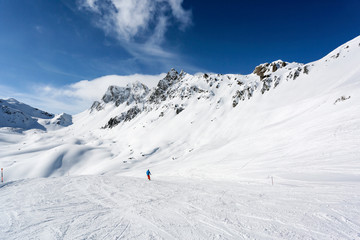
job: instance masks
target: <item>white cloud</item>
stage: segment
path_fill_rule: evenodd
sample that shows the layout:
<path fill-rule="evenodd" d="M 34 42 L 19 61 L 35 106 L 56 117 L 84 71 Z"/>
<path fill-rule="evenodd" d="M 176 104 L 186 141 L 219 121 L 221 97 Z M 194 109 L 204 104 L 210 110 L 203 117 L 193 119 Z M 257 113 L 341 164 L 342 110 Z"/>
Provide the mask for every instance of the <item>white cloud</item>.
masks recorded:
<path fill-rule="evenodd" d="M 153 75 L 147 75 L 135 74 L 126 76 L 113 75 L 105 76 L 91 80 L 84 80 L 68 85 L 60 87 L 56 87 L 48 85 L 34 86 L 31 92 L 27 93 L 20 93 L 14 89 L 4 86 L 0 86 L 3 91 L 0 96 L 0 98 L 8 98 L 12 97 L 24 103 L 52 113 L 61 113 L 63 112 L 73 114 L 81 112 L 89 108 L 95 99 L 99 101 L 110 85 L 125 86 L 129 83 L 139 81 L 151 88 L 156 86 L 159 80 L 165 77 L 165 74 Z"/>
<path fill-rule="evenodd" d="M 129 83 L 139 81 L 151 88 L 156 86 L 159 80 L 163 78 L 166 74 L 152 75 L 147 75 L 136 74 L 132 75 L 124 76 L 115 75 L 111 75 L 105 76 L 91 80 L 83 80 L 59 89 L 55 88 L 49 88 L 49 86 L 45 86 L 43 89 L 56 95 L 68 97 L 81 99 L 86 101 L 90 101 L 99 100 L 103 95 L 107 89 L 110 85 L 125 86 Z"/>
<path fill-rule="evenodd" d="M 93 10 L 94 11 L 98 11 L 98 8 L 96 4 L 94 3 L 98 0 L 84 0 L 86 1 L 82 2 L 82 7 L 87 7 Z"/>
<path fill-rule="evenodd" d="M 88 109 L 95 100 L 100 100 L 110 85 L 125 86 L 129 83 L 139 81 L 151 88 L 156 86 L 159 80 L 163 78 L 166 74 L 152 75 L 147 75 L 136 74 L 125 76 L 113 75 L 105 76 L 91 80 L 83 80 L 72 84 L 61 87 L 43 86 L 36 86 L 37 96 L 42 99 L 41 101 L 49 103 L 48 109 L 52 109 L 57 113 L 64 112 L 72 114 L 78 113 L 87 109 Z"/>
<path fill-rule="evenodd" d="M 106 34 L 116 37 L 130 53 L 139 52 L 146 48 L 146 54 L 163 57 L 163 51 L 159 51 L 160 47 L 164 40 L 167 29 L 175 20 L 180 29 L 184 29 L 191 24 L 191 11 L 183 9 L 182 4 L 183 0 L 96 0 L 80 0 L 80 8 L 94 13 L 97 18 L 95 24 L 100 28 L 104 30 Z M 149 51 L 153 48 L 158 49 L 157 51 Z"/>
<path fill-rule="evenodd" d="M 182 24 L 182 26 L 183 28 L 191 24 L 191 12 L 184 10 L 182 6 L 181 5 L 183 1 L 184 0 L 168 0 L 169 3 L 171 7 L 173 14 Z"/>

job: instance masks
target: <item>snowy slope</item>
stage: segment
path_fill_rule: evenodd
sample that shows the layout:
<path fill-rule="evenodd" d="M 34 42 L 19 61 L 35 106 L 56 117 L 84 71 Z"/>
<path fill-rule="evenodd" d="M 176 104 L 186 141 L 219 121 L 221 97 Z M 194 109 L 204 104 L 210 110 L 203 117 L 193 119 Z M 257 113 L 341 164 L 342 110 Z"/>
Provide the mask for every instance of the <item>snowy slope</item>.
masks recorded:
<path fill-rule="evenodd" d="M 6 100 L 2 99 L 0 101 L 1 101 L 1 105 L 4 106 L 18 110 L 29 116 L 38 118 L 49 119 L 53 117 L 54 117 L 54 115 L 44 111 L 42 111 L 36 108 L 34 108 L 30 106 L 20 102 L 13 98 L 11 98 Z"/>
<path fill-rule="evenodd" d="M 270 239 L 355 239 L 360 236 L 359 205 L 360 155 L 360 36 L 336 49 L 320 60 L 306 64 L 279 61 L 258 65 L 250 75 L 192 74 L 171 70 L 152 90 L 138 82 L 124 87 L 110 86 L 103 98 L 93 104 L 89 110 L 74 116 L 71 120 L 72 124 L 56 131 L 40 132 L 33 129 L 22 133 L 10 132 L 0 128 L 0 165 L 4 168 L 6 181 L 16 181 L 1 188 L 7 194 L 0 196 L 2 202 L 30 189 L 34 192 L 44 191 L 45 196 L 32 196 L 20 211 L 16 210 L 27 194 L 2 208 L 13 209 L 1 223 L 0 230 L 5 230 L 8 238 L 21 238 L 22 234 L 33 233 L 40 238 L 49 234 L 49 239 L 78 237 L 83 238 L 118 238 L 193 239 Z M 143 182 L 145 172 L 149 167 L 156 181 L 149 183 Z M 84 210 L 75 211 L 69 216 L 63 215 L 75 207 L 84 202 Z M 37 210 L 42 217 L 38 221 L 29 216 Z M 25 180 L 21 178 L 60 177 L 56 178 Z M 49 202 L 49 208 L 41 209 L 44 202 Z M 63 222 L 74 222 L 74 229 Z M 95 219 L 93 224 L 83 224 L 90 219 Z M 86 189 L 95 194 L 85 193 L 80 189 Z M 275 183 L 274 187 L 270 186 L 272 178 Z M 75 177 L 90 174 L 95 176 Z M 176 216 L 166 215 L 169 211 Z M 53 218 L 57 213 L 60 220 Z"/>
<path fill-rule="evenodd" d="M 31 106 L 19 102 L 15 99 L 11 98 L 6 100 L 0 98 L 0 127 L 8 127 L 24 129 L 29 129 L 33 128 L 46 130 L 43 126 L 39 124 L 37 120 L 41 118 L 42 119 L 48 119 L 54 117 L 54 115 L 48 113 L 35 108 L 29 107 Z"/>
<path fill-rule="evenodd" d="M 10 183 L 0 188 L 0 195 L 2 215 L 0 219 L 0 227 L 2 239 L 235 239 L 358 239 L 360 235 L 360 213 L 358 184 L 341 183 L 334 185 L 321 183 L 287 182 L 277 183 L 273 186 L 248 182 L 220 182 L 211 180 L 203 181 L 178 179 L 156 180 L 147 183 L 144 178 L 107 176 L 87 176 L 24 180 Z"/>
<path fill-rule="evenodd" d="M 358 161 L 360 140 L 359 127 L 359 79 L 360 39 L 356 38 L 335 50 L 320 60 L 309 64 L 287 63 L 280 61 L 258 66 L 252 75 L 235 75 L 203 74 L 193 75 L 171 71 L 151 92 L 144 84 L 136 83 L 123 88 L 111 87 L 101 100 L 93 104 L 92 108 L 75 116 L 72 125 L 53 133 L 35 134 L 30 133 L 19 136 L 19 141 L 9 149 L 4 145 L 0 145 L 1 149 L 2 165 L 6 168 L 9 179 L 19 179 L 29 177 L 61 176 L 69 172 L 73 174 L 100 174 L 110 172 L 136 176 L 142 175 L 144 169 L 151 167 L 163 176 L 206 177 L 223 179 L 246 178 L 265 179 L 272 174 L 282 178 L 335 180 L 334 179 L 359 180 L 359 166 Z"/>
<path fill-rule="evenodd" d="M 20 130 L 38 129 L 46 131 L 52 129 L 58 129 L 62 127 L 68 126 L 72 124 L 72 116 L 64 113 L 56 116 L 47 112 L 32 107 L 26 104 L 20 102 L 15 99 L 12 98 L 8 99 L 0 99 L 0 128 L 14 128 Z"/>

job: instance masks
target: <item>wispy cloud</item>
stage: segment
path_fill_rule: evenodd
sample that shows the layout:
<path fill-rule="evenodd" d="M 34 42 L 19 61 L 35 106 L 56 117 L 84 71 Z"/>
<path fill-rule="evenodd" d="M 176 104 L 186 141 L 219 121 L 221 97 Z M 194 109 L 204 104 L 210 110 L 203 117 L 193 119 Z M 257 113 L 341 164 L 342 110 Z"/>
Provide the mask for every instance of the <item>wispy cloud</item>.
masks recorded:
<path fill-rule="evenodd" d="M 106 0 L 81 0 L 79 5 L 81 9 L 85 9 L 94 13 L 98 16 L 97 23 L 98 27 L 102 28 L 106 33 L 115 35 L 120 40 L 130 41 L 137 37 L 141 37 L 141 35 L 146 35 L 152 32 L 151 37 L 162 41 L 167 28 L 170 24 L 169 21 L 173 18 L 176 20 L 180 28 L 184 29 L 191 24 L 191 11 L 183 9 L 182 4 L 183 0 Z"/>
<path fill-rule="evenodd" d="M 48 72 L 53 73 L 70 77 L 73 77 L 79 79 L 83 78 L 85 77 L 80 75 L 74 74 L 70 72 L 65 71 L 58 67 L 52 64 L 44 62 L 45 61 L 36 61 L 35 59 L 36 64 L 42 69 Z"/>
<path fill-rule="evenodd" d="M 115 37 L 133 56 L 140 59 L 143 55 L 153 56 L 170 59 L 175 55 L 167 51 L 163 50 L 162 45 L 165 40 L 165 34 L 170 26 L 176 26 L 179 30 L 184 30 L 191 25 L 191 11 L 183 9 L 182 4 L 183 0 L 79 0 L 79 8 L 93 13 L 95 19 L 94 23 L 108 35 Z"/>

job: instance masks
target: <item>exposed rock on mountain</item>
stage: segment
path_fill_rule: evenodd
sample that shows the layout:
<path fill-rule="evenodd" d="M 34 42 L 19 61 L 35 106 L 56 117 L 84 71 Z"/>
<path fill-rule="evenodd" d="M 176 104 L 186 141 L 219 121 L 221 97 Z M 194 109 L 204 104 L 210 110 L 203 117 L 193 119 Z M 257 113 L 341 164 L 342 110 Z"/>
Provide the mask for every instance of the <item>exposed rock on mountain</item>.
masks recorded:
<path fill-rule="evenodd" d="M 110 118 L 110 119 L 106 125 L 102 128 L 112 128 L 119 124 L 120 123 L 124 121 L 129 121 L 136 117 L 142 111 L 136 106 L 135 106 L 131 108 L 126 112 L 120 114 L 122 115 L 116 117 Z"/>
<path fill-rule="evenodd" d="M 213 99 L 226 99 L 226 96 L 232 96 L 230 104 L 235 107 L 242 101 L 251 99 L 258 91 L 262 94 L 278 86 L 283 79 L 287 81 L 297 79 L 302 74 L 308 74 L 310 70 L 309 66 L 298 63 L 290 63 L 279 60 L 271 63 L 265 63 L 257 66 L 252 74 L 247 75 L 225 74 L 227 75 L 204 73 L 206 74 L 192 75 L 188 74 L 183 71 L 179 73 L 175 69 L 171 69 L 164 78 L 160 80 L 155 88 L 150 90 L 144 84 L 138 83 L 128 86 L 124 88 L 116 86 L 110 86 L 100 102 L 96 100 L 90 108 L 91 112 L 102 110 L 108 104 L 113 104 L 118 107 L 123 104 L 127 107 L 119 115 L 111 117 L 103 128 L 112 128 L 121 123 L 129 121 L 133 119 L 143 111 L 151 112 L 161 108 L 162 112 L 157 116 L 162 117 L 167 113 L 169 109 L 174 109 L 176 114 L 181 113 L 190 104 L 194 105 L 196 101 L 203 99 L 207 100 L 211 106 Z M 220 100 L 216 100 L 218 105 Z"/>
<path fill-rule="evenodd" d="M 171 69 L 164 78 L 159 81 L 156 87 L 150 90 L 148 87 L 140 83 L 130 84 L 125 87 L 110 86 L 100 101 L 95 101 L 90 109 L 91 112 L 103 110 L 107 105 L 111 105 L 116 108 L 122 106 L 116 110 L 112 111 L 110 107 L 112 117 L 110 116 L 103 128 L 113 128 L 121 123 L 128 122 L 140 115 L 143 112 L 155 112 L 156 118 L 150 121 L 154 121 L 169 114 L 179 114 L 189 107 L 193 107 L 197 105 L 201 102 L 207 102 L 210 107 L 214 106 L 219 109 L 223 106 L 231 106 L 234 108 L 238 106 L 240 102 L 250 100 L 255 96 L 260 97 L 268 92 L 278 88 L 287 82 L 306 78 L 309 74 L 310 76 L 315 63 L 310 63 L 305 65 L 300 63 L 291 63 L 279 60 L 273 62 L 261 64 L 254 69 L 253 73 L 247 75 L 233 74 L 221 74 L 205 73 L 193 75 Z M 340 56 L 346 57 L 344 52 L 348 52 L 350 49 L 343 46 L 335 50 L 327 56 L 317 62 L 319 66 L 331 61 L 338 61 Z"/>
<path fill-rule="evenodd" d="M 160 101 L 164 101 L 170 96 L 170 92 L 167 92 L 169 88 L 182 79 L 185 74 L 182 70 L 180 74 L 174 69 L 171 69 L 167 74 L 165 78 L 159 81 L 158 85 L 150 96 L 149 101 L 151 103 L 159 103 Z"/>
<path fill-rule="evenodd" d="M 91 107 L 91 111 L 95 111 L 94 110 L 98 111 L 102 110 L 105 104 L 110 103 L 114 103 L 116 107 L 117 106 L 122 105 L 120 104 L 126 103 L 126 105 L 129 105 L 133 103 L 137 104 L 140 103 L 149 92 L 149 88 L 145 85 L 139 82 L 135 82 L 135 83 L 128 84 L 126 87 L 110 86 L 102 98 L 101 102 L 97 101 L 95 101 Z"/>
<path fill-rule="evenodd" d="M 91 107 L 90 110 L 91 108 L 91 113 L 94 109 L 95 110 L 99 111 L 103 109 L 103 108 L 100 102 L 98 101 L 94 101 L 94 102 Z"/>

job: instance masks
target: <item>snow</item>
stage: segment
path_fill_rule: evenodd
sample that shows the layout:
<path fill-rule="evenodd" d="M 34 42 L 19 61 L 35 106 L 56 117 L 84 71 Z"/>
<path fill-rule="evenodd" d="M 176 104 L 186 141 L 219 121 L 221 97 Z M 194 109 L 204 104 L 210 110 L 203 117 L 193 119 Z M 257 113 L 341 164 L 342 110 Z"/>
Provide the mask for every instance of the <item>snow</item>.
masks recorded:
<path fill-rule="evenodd" d="M 357 184 L 340 183 L 332 184 L 313 182 L 285 181 L 275 181 L 275 185 L 250 182 L 227 182 L 191 180 L 177 178 L 165 179 L 158 179 L 153 171 L 154 181 L 149 182 L 143 178 L 104 176 L 87 176 L 24 180 L 10 183 L 1 187 L 1 208 L 5 210 L 0 222 L 0 227 L 3 239 L 30 239 L 34 238 L 47 239 L 357 239 L 360 235 L 360 223 L 359 193 Z"/>
<path fill-rule="evenodd" d="M 0 128 L 0 165 L 4 168 L 5 184 L 0 187 L 1 210 L 6 216 L 0 220 L 0 232 L 5 232 L 5 239 L 78 239 L 246 239 L 360 239 L 360 190 L 359 186 L 360 176 L 360 36 L 336 49 L 320 60 L 306 64 L 276 62 L 259 66 L 258 71 L 248 75 L 228 74 L 189 74 L 172 69 L 156 87 L 150 90 L 138 83 L 119 88 L 112 101 L 100 101 L 90 109 L 66 119 L 73 122 L 66 127 L 19 131 L 9 128 Z M 109 128 L 104 128 L 111 118 L 127 115 L 135 107 L 141 109 L 139 113 Z M 148 182 L 145 173 L 149 167 L 154 181 Z M 126 95 L 120 105 L 115 102 Z M 136 97 L 129 98 L 131 92 Z"/>
<path fill-rule="evenodd" d="M 19 131 L 34 129 L 43 130 L 43 131 L 52 130 L 58 129 L 62 127 L 68 126 L 72 124 L 72 116 L 68 114 L 64 113 L 57 115 L 52 114 L 32 107 L 26 104 L 20 102 L 15 99 L 12 98 L 8 99 L 0 99 L 0 128 L 12 128 L 12 131 L 16 129 Z"/>
<path fill-rule="evenodd" d="M 26 129 L 30 129 L 35 128 L 45 130 L 44 126 L 40 125 L 37 120 L 41 118 L 42 119 L 48 119 L 53 117 L 53 115 L 35 108 L 33 108 L 28 105 L 19 102 L 15 99 L 11 98 L 9 99 L 0 99 L 0 127 L 9 127 Z"/>
<path fill-rule="evenodd" d="M 44 111 L 42 111 L 36 108 L 34 108 L 30 106 L 20 102 L 13 98 L 12 98 L 5 100 L 1 99 L 1 105 L 7 106 L 20 111 L 32 117 L 42 118 L 49 119 L 53 117 L 53 114 L 48 113 Z"/>

